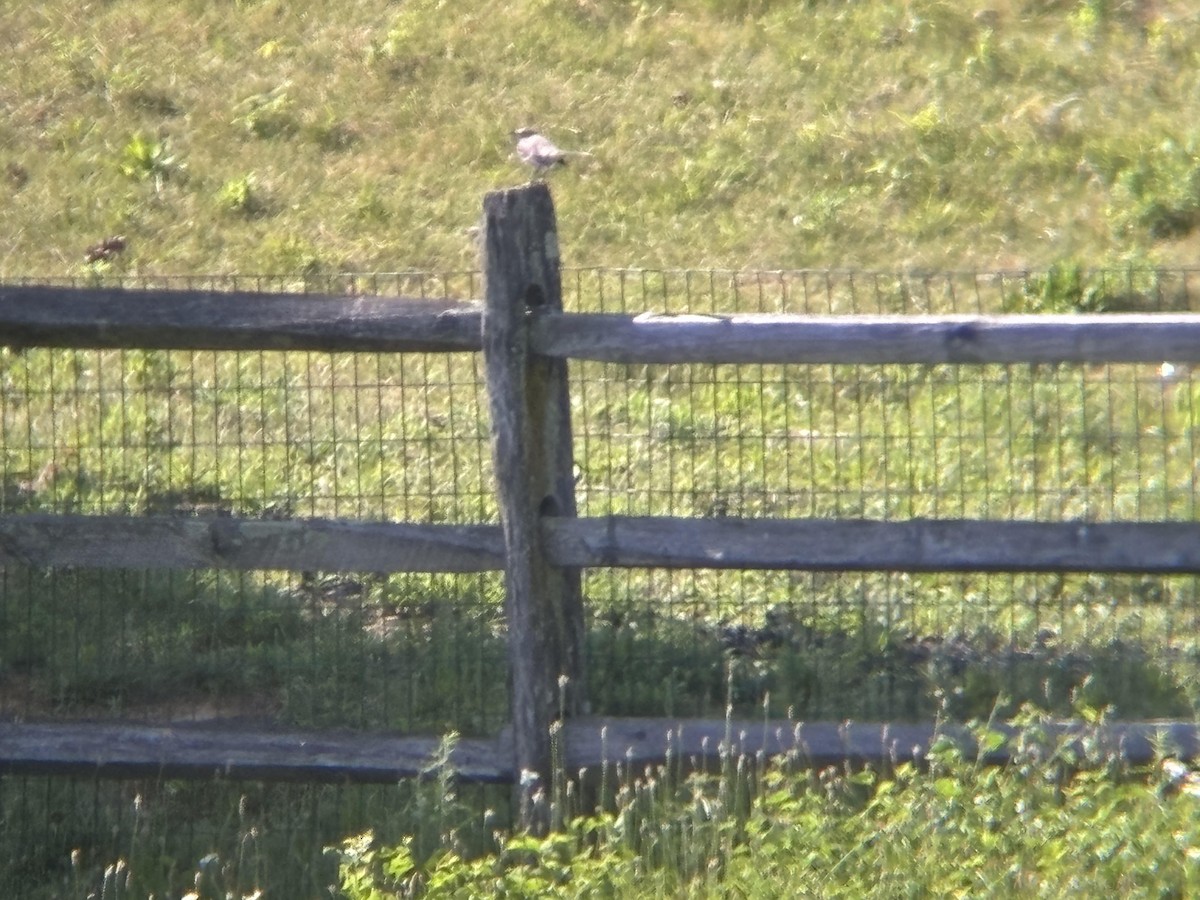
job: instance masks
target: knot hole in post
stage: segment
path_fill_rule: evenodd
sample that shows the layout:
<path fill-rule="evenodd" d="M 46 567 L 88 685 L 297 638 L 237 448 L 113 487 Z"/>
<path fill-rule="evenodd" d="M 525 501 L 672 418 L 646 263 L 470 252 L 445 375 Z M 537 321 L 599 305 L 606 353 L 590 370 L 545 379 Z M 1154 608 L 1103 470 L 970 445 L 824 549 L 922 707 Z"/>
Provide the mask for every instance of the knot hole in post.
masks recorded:
<path fill-rule="evenodd" d="M 559 516 L 560 512 L 560 506 L 558 501 L 553 495 L 546 495 L 541 501 L 539 505 L 539 516 L 546 518 Z"/>
<path fill-rule="evenodd" d="M 530 312 L 536 311 L 546 304 L 546 296 L 541 286 L 536 284 L 530 284 L 526 289 L 524 297 L 525 309 Z"/>

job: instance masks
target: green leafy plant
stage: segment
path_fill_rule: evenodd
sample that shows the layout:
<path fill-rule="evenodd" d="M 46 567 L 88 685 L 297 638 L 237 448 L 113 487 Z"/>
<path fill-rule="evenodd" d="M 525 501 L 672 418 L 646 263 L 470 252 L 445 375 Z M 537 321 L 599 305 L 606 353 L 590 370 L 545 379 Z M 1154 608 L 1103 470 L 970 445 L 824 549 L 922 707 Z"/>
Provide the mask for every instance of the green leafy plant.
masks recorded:
<path fill-rule="evenodd" d="M 477 282 L 359 280 L 341 270 L 474 269 L 481 195 L 525 178 L 509 158 L 508 130 L 528 122 L 595 156 L 554 176 L 567 266 L 1001 270 L 1007 309 L 1024 312 L 1154 308 L 1195 288 L 1092 271 L 1105 262 L 1194 263 L 1197 209 L 1194 76 L 1200 21 L 1181 0 L 1144 4 L 1070 0 L 975 7 L 935 0 L 849 4 L 707 0 L 663 4 L 486 2 L 450 17 L 445 2 L 405 2 L 381 19 L 378 4 L 91 4 L 0 4 L 6 51 L 4 146 L 17 167 L 0 209 L 7 277 L 77 276 L 83 249 L 117 230 L 132 236 L 141 273 L 286 272 L 277 287 L 471 297 Z M 734 385 L 667 372 L 594 368 L 578 410 L 589 418 L 580 494 L 593 516 L 670 503 L 669 514 L 925 516 L 1194 517 L 1196 383 L 1146 370 L 880 368 L 764 369 Z M 1002 692 L 1064 711 L 1074 692 L 1132 715 L 1188 715 L 1198 704 L 1192 582 L 1156 578 L 1156 597 L 1128 579 L 722 574 L 588 573 L 593 697 L 616 714 L 708 714 L 770 694 L 805 715 L 927 715 L 939 699 L 956 715 L 978 715 Z M 922 892 L 913 861 L 928 840 L 929 893 L 1035 892 L 1043 866 L 1051 894 L 1073 858 L 1134 863 L 1161 851 L 1166 890 L 1191 888 L 1177 862 L 1195 857 L 1182 796 L 1156 801 L 1154 775 L 1063 787 L 949 759 L 931 780 L 842 772 L 778 782 L 734 818 L 716 784 L 675 782 L 670 797 L 630 780 L 618 806 L 564 813 L 570 842 L 504 833 L 501 814 L 473 826 L 490 836 L 472 845 L 435 792 L 320 823 L 326 842 L 370 825 L 380 855 L 410 843 L 395 865 L 456 890 L 609 891 L 751 888 L 764 897 L 794 882 L 819 895 Z M 438 521 L 488 516 L 485 429 L 455 444 L 474 372 L 446 361 L 450 388 L 424 380 L 444 362 L 298 355 L 50 351 L 4 350 L 0 381 L 10 439 L 2 460 L 4 510 L 258 515 L 299 514 Z M 342 581 L 71 573 L 57 579 L 8 567 L 0 675 L 40 713 L 120 714 L 180 695 L 277 701 L 288 723 L 494 731 L 504 711 L 503 628 L 491 594 L 461 613 L 462 589 L 430 577 L 369 582 L 346 603 Z M 242 821 L 212 799 L 223 787 L 184 788 L 122 870 L 85 853 L 76 895 L 121 889 L 172 897 L 193 888 L 197 871 L 237 860 Z M 6 802 L 2 887 L 14 896 L 59 896 L 71 848 L 123 827 L 129 803 L 67 799 L 23 831 L 24 807 Z M 744 302 L 710 271 L 689 273 L 685 291 L 651 271 L 596 283 L 577 269 L 575 308 L 596 310 L 642 278 L 645 307 L 726 311 Z M 905 274 L 886 285 L 869 272 L 852 302 L 830 292 L 828 312 L 934 311 Z M 281 861 L 264 880 L 227 878 L 211 891 L 295 894 L 280 867 L 310 864 L 298 843 L 280 840 L 258 858 Z M 825 304 L 830 275 L 793 279 L 778 308 Z M 1154 848 L 1093 812 L 1089 802 L 1113 809 L 1160 843 Z M 1050 829 L 1050 856 L 1011 842 L 1029 824 Z M 89 264 L 88 283 L 111 285 L 127 258 Z M 951 881 L 944 860 L 968 860 L 991 880 Z M 214 847 L 194 854 L 172 840 L 211 827 Z M 971 311 L 990 275 L 957 290 L 957 311 Z M 53 781 L 15 782 L 19 799 L 57 792 Z M 170 192 L 172 203 L 146 203 L 130 183 Z M 1043 795 L 1074 798 L 1057 820 Z M 371 398 L 404 383 L 401 400 Z"/>
<path fill-rule="evenodd" d="M 1200 135 L 1192 135 L 1185 141 L 1167 139 L 1148 152 L 1141 153 L 1118 173 L 1109 212 L 1114 225 L 1124 233 L 1135 230 L 1154 240 L 1182 238 L 1193 232 L 1200 224 Z"/>
<path fill-rule="evenodd" d="M 183 166 L 175 155 L 169 152 L 166 140 L 158 140 L 140 132 L 133 135 L 121 149 L 118 162 L 119 171 L 127 177 L 139 181 L 151 181 L 154 185 L 156 193 L 161 193 L 165 182 L 183 171 Z"/>
<path fill-rule="evenodd" d="M 222 184 L 216 195 L 217 204 L 226 211 L 252 217 L 264 214 L 267 206 L 263 192 L 254 174 L 246 174 L 228 180 Z"/>
<path fill-rule="evenodd" d="M 1020 294 L 1011 294 L 1006 298 L 1005 312 L 1020 313 L 1102 312 L 1109 298 L 1098 285 L 1088 284 L 1084 266 L 1064 263 L 1051 266 L 1044 274 L 1035 274 L 1024 283 Z"/>
<path fill-rule="evenodd" d="M 561 829 L 541 838 L 521 832 L 496 832 L 492 847 L 472 853 L 460 848 L 421 856 L 407 839 L 390 845 L 367 833 L 346 840 L 335 851 L 340 862 L 340 888 L 348 900 L 430 897 L 596 897 L 661 895 L 890 897 L 901 896 L 1054 896 L 1081 890 L 1090 894 L 1159 892 L 1181 897 L 1200 887 L 1196 776 L 1173 760 L 1152 771 L 1129 771 L 1111 751 L 1089 740 L 1047 739 L 1043 714 L 1026 708 L 1019 732 L 1008 738 L 985 721 L 975 728 L 978 751 L 972 755 L 947 739 L 930 747 L 925 770 L 906 763 L 887 773 L 850 768 L 806 771 L 787 758 L 771 761 L 730 757 L 717 774 L 681 776 L 668 764 L 644 772 L 618 771 L 610 803 L 568 815 Z M 1002 766 L 983 765 L 982 757 L 1004 750 L 1011 760 Z M 1104 719 L 1092 710 L 1084 719 L 1094 726 Z"/>
<path fill-rule="evenodd" d="M 237 106 L 234 121 L 249 134 L 260 139 L 284 138 L 298 131 L 299 123 L 293 110 L 294 104 L 286 85 L 280 85 L 270 91 L 251 95 L 243 99 Z"/>

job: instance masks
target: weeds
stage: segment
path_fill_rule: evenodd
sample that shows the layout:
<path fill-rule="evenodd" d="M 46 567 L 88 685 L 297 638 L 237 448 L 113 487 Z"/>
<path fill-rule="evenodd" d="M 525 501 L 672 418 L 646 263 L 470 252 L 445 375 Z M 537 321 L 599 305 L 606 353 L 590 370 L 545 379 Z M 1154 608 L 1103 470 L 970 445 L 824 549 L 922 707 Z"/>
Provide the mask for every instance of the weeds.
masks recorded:
<path fill-rule="evenodd" d="M 968 753 L 950 741 L 933 744 L 923 768 L 907 763 L 882 771 L 843 768 L 809 771 L 797 755 L 768 759 L 728 756 L 715 771 L 688 774 L 676 758 L 638 772 L 614 760 L 601 776 L 608 789 L 588 808 L 573 773 L 557 772 L 560 827 L 542 838 L 509 829 L 498 815 L 459 800 L 444 761 L 431 760 L 431 777 L 399 804 L 412 814 L 407 832 L 391 829 L 359 832 L 326 850 L 326 874 L 336 895 L 352 900 L 434 897 L 798 896 L 861 897 L 965 894 L 984 897 L 1058 896 L 1070 892 L 1189 895 L 1199 887 L 1195 860 L 1200 853 L 1194 773 L 1170 758 L 1149 769 L 1130 769 L 1114 751 L 1088 739 L 1047 739 L 1044 715 L 1029 707 L 1016 717 L 1020 728 L 1007 739 L 983 721 L 974 726 L 978 751 Z M 254 811 L 266 798 L 243 795 L 213 849 L 166 877 L 154 875 L 161 846 L 132 839 L 119 860 L 94 868 L 76 852 L 64 861 L 64 888 L 53 896 L 185 896 L 203 900 L 247 900 L 287 889 L 291 896 L 316 896 L 317 884 L 298 882 L 277 866 L 279 843 L 297 840 Z M 161 799 L 134 797 L 142 817 L 175 814 L 153 808 Z M 1011 757 L 1003 766 L 983 765 L 982 754 L 1004 749 Z M 1095 726 L 1104 717 L 1083 711 Z"/>
<path fill-rule="evenodd" d="M 245 216 L 255 216 L 263 214 L 266 208 L 263 192 L 253 174 L 247 174 L 227 180 L 216 193 L 216 201 L 221 208 L 227 211 Z"/>
<path fill-rule="evenodd" d="M 847 768 L 810 772 L 791 759 L 728 758 L 717 773 L 681 775 L 670 762 L 638 773 L 620 768 L 606 779 L 616 789 L 593 810 L 569 810 L 560 829 L 543 838 L 498 830 L 486 850 L 415 854 L 409 841 L 389 846 L 366 834 L 346 840 L 338 849 L 342 895 L 351 898 L 471 897 L 494 893 L 520 897 L 703 896 L 784 896 L 879 897 L 962 894 L 987 897 L 1055 896 L 1076 891 L 1187 895 L 1199 885 L 1193 860 L 1200 852 L 1193 797 L 1170 786 L 1190 782 L 1186 768 L 1167 760 L 1161 770 L 1132 771 L 1106 750 L 1088 742 L 1047 740 L 1040 713 L 1028 708 L 1016 718 L 1024 726 L 1009 740 L 982 722 L 975 727 L 980 756 L 968 756 L 953 742 L 934 743 L 923 771 L 907 762 L 887 772 Z M 1011 761 L 1000 767 L 981 765 L 982 753 L 1007 749 Z"/>
<path fill-rule="evenodd" d="M 296 132 L 299 126 L 292 110 L 294 105 L 289 96 L 286 85 L 282 85 L 268 92 L 252 95 L 246 98 L 238 105 L 234 121 L 251 136 L 262 139 L 286 137 Z"/>
<path fill-rule="evenodd" d="M 167 180 L 183 171 L 183 167 L 176 157 L 168 152 L 166 142 L 150 138 L 143 134 L 139 133 L 132 136 L 121 150 L 119 168 L 122 174 L 129 178 L 139 181 L 152 181 L 156 194 L 161 194 L 164 185 Z"/>

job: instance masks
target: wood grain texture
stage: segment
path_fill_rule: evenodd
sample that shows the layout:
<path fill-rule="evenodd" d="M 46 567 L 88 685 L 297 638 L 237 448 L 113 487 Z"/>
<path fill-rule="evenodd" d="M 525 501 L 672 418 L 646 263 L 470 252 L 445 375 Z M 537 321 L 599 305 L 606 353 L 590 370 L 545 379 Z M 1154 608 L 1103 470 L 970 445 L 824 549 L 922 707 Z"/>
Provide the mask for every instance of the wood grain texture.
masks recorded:
<path fill-rule="evenodd" d="M 624 567 L 797 570 L 1190 573 L 1200 572 L 1200 522 L 1074 523 L 943 520 L 864 521 L 613 517 L 582 519 L 551 517 L 540 520 L 546 565 L 573 570 L 589 567 Z M 20 564 L 40 568 L 66 567 L 376 572 L 482 572 L 503 569 L 504 544 L 500 526 L 375 523 L 332 520 L 263 520 L 161 516 L 143 517 L 26 514 L 0 516 L 0 565 Z"/>
<path fill-rule="evenodd" d="M 0 345 L 15 347 L 121 348 L 219 350 L 302 350 L 325 351 L 423 352 L 479 351 L 481 310 L 479 304 L 404 298 L 178 290 L 139 290 L 0 285 Z"/>
<path fill-rule="evenodd" d="M 661 315 L 565 314 L 548 306 L 531 325 L 531 350 L 542 356 L 633 363 L 811 363 L 815 364 L 1113 362 L 1200 362 L 1200 316 L 1192 314 L 1141 314 L 949 316 L 810 316 L 779 314 Z M 0 344 L 15 347 L 136 348 L 149 349 L 435 352 L 479 351 L 482 308 L 478 303 L 405 298 L 187 290 L 91 288 L 0 284 Z"/>
<path fill-rule="evenodd" d="M 727 756 L 787 757 L 794 766 L 819 768 L 846 763 L 882 767 L 907 762 L 922 762 L 936 736 L 943 736 L 955 743 L 970 759 L 979 751 L 975 733 L 962 726 L 930 723 L 893 723 L 749 721 L 613 718 L 571 720 L 564 725 L 565 767 L 568 772 L 618 765 L 631 767 L 637 774 L 644 766 L 662 763 L 668 755 L 685 769 L 719 770 L 720 761 Z M 1096 727 L 1066 721 L 1045 724 L 1044 731 L 1050 740 L 1094 738 L 1099 746 L 1133 764 L 1151 764 L 1165 752 L 1190 760 L 1200 755 L 1200 725 L 1183 721 L 1112 722 Z M 1006 746 L 983 757 L 990 764 L 1004 764 L 1012 756 Z M 999 723 L 993 727 L 1008 738 L 1018 733 L 1015 727 Z"/>
<path fill-rule="evenodd" d="M 584 623 L 578 571 L 566 571 L 548 559 L 539 522 L 543 516 L 574 512 L 568 393 L 565 365 L 552 361 L 532 358 L 527 345 L 530 317 L 562 310 L 555 212 L 548 188 L 540 184 L 488 194 L 484 204 L 485 303 L 483 325 L 483 350 L 491 416 L 494 469 L 505 551 L 506 617 L 508 633 L 515 771 L 523 773 L 515 796 L 523 825 L 541 831 L 548 825 L 547 797 L 552 768 L 550 724 L 562 704 L 574 707 L 581 682 Z M 564 696 L 560 677 L 571 693 Z"/>
<path fill-rule="evenodd" d="M 1145 314 L 958 316 L 850 316 L 828 317 L 774 314 L 710 315 L 660 315 L 568 314 L 542 316 L 534 323 L 531 340 L 534 352 L 551 356 L 624 363 L 919 364 L 1189 362 L 1200 362 L 1200 314 Z"/>
<path fill-rule="evenodd" d="M 204 518 L 164 516 L 140 517 L 29 514 L 0 516 L 0 565 L 20 564 L 37 568 L 73 567 L 172 569 L 208 568 L 246 570 L 380 572 L 479 572 L 500 570 L 503 565 L 503 542 L 498 526 L 373 523 L 318 519 L 300 520 L 261 520 L 226 517 Z"/>
<path fill-rule="evenodd" d="M 21 723 L 0 722 L 0 774 L 69 775 L 112 777 L 368 783 L 393 783 L 402 778 L 430 776 L 441 741 L 438 737 L 335 731 L 308 731 L 234 727 L 220 723 L 185 723 L 162 725 L 101 722 Z M 977 734 L 962 726 L 930 723 L 891 723 L 747 721 L 619 718 L 583 718 L 566 721 L 561 732 L 564 768 L 572 777 L 581 771 L 593 776 L 605 767 L 639 775 L 643 768 L 670 761 L 682 771 L 717 770 L 727 756 L 787 760 L 794 768 L 869 765 L 884 769 L 903 762 L 923 762 L 936 736 L 951 740 L 970 759 L 978 753 Z M 1097 727 L 1064 721 L 1041 726 L 1049 741 L 1088 739 L 1090 745 L 1134 765 L 1152 764 L 1164 754 L 1191 761 L 1200 756 L 1200 725 L 1182 721 L 1110 722 Z M 455 779 L 466 782 L 509 783 L 514 779 L 509 731 L 493 739 L 459 739 L 449 758 Z M 1008 746 L 984 754 L 987 764 L 1004 764 L 1012 758 Z M 993 727 L 1008 738 L 1017 734 L 1015 727 L 999 723 Z"/>
<path fill-rule="evenodd" d="M 277 781 L 393 783 L 403 778 L 428 776 L 441 741 L 435 737 L 320 731 L 293 731 L 235 728 L 214 724 L 185 723 L 167 726 L 88 722 L 82 723 L 0 723 L 0 773 L 152 778 L 243 779 Z M 449 759 L 458 780 L 504 784 L 511 780 L 511 752 L 498 740 L 459 740 Z"/>
<path fill-rule="evenodd" d="M 938 571 L 1200 573 L 1200 522 L 1105 523 L 956 520 L 911 520 L 889 521 L 804 519 L 788 520 L 730 518 L 604 517 L 584 519 L 550 519 L 543 522 L 550 554 L 559 564 L 572 566 L 933 572 Z"/>

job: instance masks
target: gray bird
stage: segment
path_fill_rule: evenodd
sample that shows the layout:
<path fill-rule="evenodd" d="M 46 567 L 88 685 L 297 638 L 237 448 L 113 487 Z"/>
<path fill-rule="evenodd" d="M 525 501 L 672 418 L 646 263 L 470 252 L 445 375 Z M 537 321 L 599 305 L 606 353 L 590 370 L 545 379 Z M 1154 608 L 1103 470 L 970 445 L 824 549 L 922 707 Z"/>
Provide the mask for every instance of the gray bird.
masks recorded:
<path fill-rule="evenodd" d="M 566 164 L 567 158 L 571 156 L 588 156 L 592 155 L 582 151 L 563 151 L 547 138 L 532 128 L 520 128 L 513 132 L 512 136 L 516 141 L 516 151 L 520 161 L 533 168 L 537 177 L 541 177 L 553 167 Z"/>

